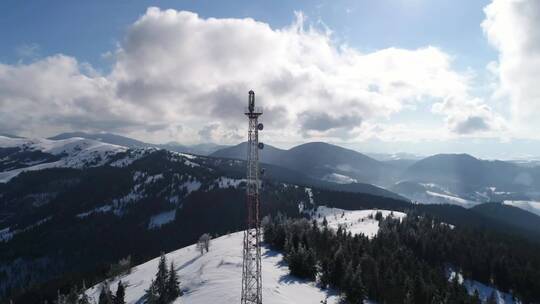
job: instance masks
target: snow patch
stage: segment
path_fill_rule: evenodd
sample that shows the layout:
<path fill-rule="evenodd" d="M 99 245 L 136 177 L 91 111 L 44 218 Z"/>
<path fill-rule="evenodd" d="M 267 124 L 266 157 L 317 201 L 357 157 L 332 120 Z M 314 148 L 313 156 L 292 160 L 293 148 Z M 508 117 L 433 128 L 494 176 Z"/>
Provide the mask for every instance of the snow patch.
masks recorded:
<path fill-rule="evenodd" d="M 308 194 L 309 202 L 311 205 L 315 205 L 314 204 L 313 192 L 311 188 L 305 188 L 306 193 Z"/>
<path fill-rule="evenodd" d="M 17 234 L 24 232 L 25 232 L 39 226 L 51 220 L 53 216 L 49 216 L 38 221 L 33 224 L 22 229 L 11 230 L 11 228 L 10 227 L 0 230 L 0 242 L 7 242 Z"/>
<path fill-rule="evenodd" d="M 234 179 L 226 177 L 221 177 L 217 179 L 216 182 L 217 183 L 219 188 L 227 188 L 231 187 L 238 188 L 239 186 L 242 182 L 246 182 L 246 179 Z"/>
<path fill-rule="evenodd" d="M 9 241 L 13 236 L 14 234 L 15 233 L 10 231 L 10 227 L 6 227 L 8 228 L 1 229 L 0 232 L 0 242 Z"/>
<path fill-rule="evenodd" d="M 150 184 L 161 179 L 163 179 L 163 174 L 161 173 L 159 174 L 158 174 L 150 176 L 147 177 L 144 183 L 146 184 Z"/>
<path fill-rule="evenodd" d="M 180 186 L 185 188 L 187 192 L 187 194 L 190 194 L 191 192 L 199 190 L 202 185 L 201 182 L 194 180 L 195 181 L 191 181 L 183 183 L 183 184 Z"/>
<path fill-rule="evenodd" d="M 89 211 L 77 214 L 76 216 L 79 218 L 85 218 L 92 214 L 97 213 L 104 213 L 109 212 L 114 208 L 110 205 L 106 205 L 104 206 L 98 207 Z"/>
<path fill-rule="evenodd" d="M 358 210 L 352 211 L 335 208 L 331 208 L 324 206 L 319 206 L 312 215 L 312 218 L 315 218 L 320 223 L 322 223 L 326 217 L 329 227 L 333 229 L 338 229 L 340 226 L 353 234 L 362 234 L 372 239 L 379 232 L 379 222 L 374 218 L 379 211 L 385 219 L 389 216 L 396 219 L 402 219 L 407 216 L 405 213 L 396 211 L 371 209 L 367 210 Z"/>
<path fill-rule="evenodd" d="M 129 149 L 125 147 L 109 144 L 101 142 L 77 137 L 61 140 L 36 139 L 14 138 L 0 137 L 0 147 L 18 147 L 24 151 L 39 151 L 50 154 L 60 156 L 60 160 L 52 162 L 39 164 L 8 171 L 0 172 L 0 182 L 5 183 L 14 177 L 25 171 L 33 171 L 58 167 L 66 167 L 79 169 L 88 167 L 101 166 L 108 162 L 111 156 Z"/>
<path fill-rule="evenodd" d="M 461 198 L 454 194 L 445 194 L 428 190 L 423 193 L 416 193 L 413 195 L 405 195 L 411 200 L 421 204 L 448 204 L 461 206 L 467 208 L 471 208 L 481 203 L 476 201 L 468 200 Z"/>
<path fill-rule="evenodd" d="M 465 279 L 461 273 L 457 273 L 453 270 L 450 269 L 448 275 L 449 281 L 453 281 L 457 275 L 458 282 L 463 285 L 467 290 L 470 295 L 474 295 L 477 290 L 481 300 L 485 301 L 494 293 L 495 293 L 497 304 L 517 304 L 522 302 L 515 300 L 511 294 L 505 293 L 493 287 L 488 286 L 477 281 L 468 279 Z"/>
<path fill-rule="evenodd" d="M 176 214 L 176 209 L 173 209 L 173 210 L 160 213 L 151 217 L 148 225 L 148 229 L 155 229 L 161 227 L 161 226 L 171 222 L 174 221 Z"/>
<path fill-rule="evenodd" d="M 346 184 L 355 183 L 358 181 L 357 180 L 351 177 L 344 175 L 336 173 L 333 173 L 325 175 L 322 179 L 324 179 L 323 180 L 335 183 L 342 184 Z"/>

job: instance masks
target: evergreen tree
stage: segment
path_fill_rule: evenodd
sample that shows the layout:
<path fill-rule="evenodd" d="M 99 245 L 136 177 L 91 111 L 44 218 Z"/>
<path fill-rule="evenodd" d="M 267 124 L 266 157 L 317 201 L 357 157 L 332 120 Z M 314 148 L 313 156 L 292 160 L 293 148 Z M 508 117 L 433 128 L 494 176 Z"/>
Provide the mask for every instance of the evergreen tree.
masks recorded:
<path fill-rule="evenodd" d="M 174 266 L 174 264 L 171 260 L 169 272 L 168 274 L 167 287 L 168 298 L 172 301 L 182 295 L 182 293 L 180 287 L 180 282 Z"/>
<path fill-rule="evenodd" d="M 66 304 L 78 304 L 79 298 L 79 293 L 76 286 L 72 286 L 72 287 L 66 298 Z"/>
<path fill-rule="evenodd" d="M 118 282 L 116 294 L 114 300 L 114 304 L 125 304 L 125 288 L 121 280 Z"/>
<path fill-rule="evenodd" d="M 347 284 L 346 291 L 346 300 L 350 303 L 363 303 L 363 300 L 366 299 L 366 292 L 364 284 L 363 285 L 361 274 L 359 270 L 352 272 L 348 273 L 352 273 L 347 281 L 346 286 Z"/>
<path fill-rule="evenodd" d="M 159 303 L 166 303 L 168 298 L 167 289 L 167 282 L 168 274 L 166 257 L 162 252 L 158 266 L 158 271 L 155 279 L 156 289 L 159 299 Z"/>
<path fill-rule="evenodd" d="M 178 277 L 174 268 L 174 263 L 171 262 L 170 269 L 167 269 L 166 258 L 164 254 L 162 254 L 158 265 L 158 271 L 154 280 L 152 280 L 150 287 L 146 291 L 145 297 L 148 304 L 166 304 L 171 302 L 181 295 L 180 285 Z"/>
<path fill-rule="evenodd" d="M 148 289 L 146 290 L 145 295 L 146 302 L 144 303 L 151 304 L 157 304 L 161 303 L 159 297 L 158 290 L 157 292 L 157 287 L 154 280 L 152 280 L 150 285 Z"/>
<path fill-rule="evenodd" d="M 99 301 L 98 304 L 114 304 L 113 301 L 113 296 L 111 290 L 110 290 L 108 282 L 106 282 L 101 285 L 101 289 L 99 297 Z"/>

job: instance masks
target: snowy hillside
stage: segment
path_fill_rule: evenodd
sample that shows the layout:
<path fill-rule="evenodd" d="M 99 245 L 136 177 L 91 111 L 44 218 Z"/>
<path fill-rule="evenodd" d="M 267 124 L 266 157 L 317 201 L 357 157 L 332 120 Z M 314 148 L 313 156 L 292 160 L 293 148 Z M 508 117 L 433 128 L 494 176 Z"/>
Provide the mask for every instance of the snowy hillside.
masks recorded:
<path fill-rule="evenodd" d="M 80 168 L 100 166 L 111 161 L 112 157 L 122 152 L 127 152 L 128 148 L 125 147 L 77 137 L 59 140 L 39 139 L 15 138 L 0 136 L 0 148 L 4 151 L 0 160 L 3 170 L 0 170 L 0 182 L 5 183 L 22 172 L 39 170 L 49 168 L 61 167 Z M 126 154 L 125 159 L 116 160 L 112 165 L 123 166 L 144 155 L 147 149 L 139 149 Z"/>
<path fill-rule="evenodd" d="M 202 304 L 215 303 L 240 303 L 240 298 L 242 263 L 242 231 L 211 240 L 210 252 L 201 255 L 194 245 L 177 250 L 166 255 L 168 261 L 173 261 L 179 274 L 184 295 L 174 303 Z M 263 252 L 262 276 L 263 280 L 263 297 L 265 303 L 272 304 L 302 303 L 309 304 L 318 303 L 327 298 L 329 304 L 337 303 L 337 296 L 331 295 L 320 289 L 313 283 L 301 281 L 289 275 L 287 266 L 283 264 L 281 254 L 265 248 Z M 126 293 L 126 302 L 130 304 L 139 303 L 156 272 L 159 259 L 159 257 L 134 268 L 130 274 L 118 278 L 111 282 L 111 287 L 114 293 L 118 279 L 127 284 Z M 87 290 L 87 294 L 97 301 L 100 289 L 98 285 Z"/>
<path fill-rule="evenodd" d="M 371 238 L 377 234 L 379 229 L 379 223 L 375 218 L 377 213 L 381 214 L 383 218 L 389 217 L 401 219 L 404 218 L 407 214 L 397 211 L 381 210 L 368 210 L 348 211 L 336 208 L 330 208 L 323 206 L 319 206 L 312 216 L 312 217 L 317 218 L 320 223 L 326 218 L 329 227 L 337 230 L 340 226 L 353 234 L 363 234 Z"/>
<path fill-rule="evenodd" d="M 240 296 L 242 261 L 242 231 L 213 239 L 210 251 L 202 256 L 194 245 L 183 248 L 167 254 L 167 260 L 174 262 L 181 280 L 181 284 L 185 294 L 174 303 L 204 304 L 211 303 L 240 303 Z M 288 267 L 283 261 L 283 256 L 279 253 L 264 247 L 262 269 L 264 302 L 270 304 L 284 304 L 288 303 L 309 304 L 318 304 L 322 300 L 328 299 L 328 304 L 338 304 L 338 295 L 327 290 L 322 290 L 312 282 L 303 281 L 289 275 Z M 384 210 L 372 210 L 350 211 L 320 206 L 314 215 L 322 221 L 325 216 L 330 227 L 336 229 L 341 225 L 354 233 L 362 233 L 372 238 L 378 231 L 378 223 L 375 216 L 378 211 L 385 217 L 390 215 L 397 218 L 403 218 L 406 214 L 399 212 Z M 126 303 L 139 303 L 155 274 L 159 257 L 134 268 L 130 274 L 117 278 L 109 283 L 114 293 L 119 279 L 127 284 L 126 295 Z M 87 290 L 87 294 L 94 299 L 98 299 L 100 290 L 99 284 Z"/>
<path fill-rule="evenodd" d="M 167 261 L 173 261 L 181 281 L 181 286 L 185 294 L 173 303 L 203 304 L 212 303 L 240 303 L 240 297 L 242 262 L 242 242 L 243 232 L 237 232 L 214 239 L 211 243 L 210 251 L 202 256 L 194 244 L 189 246 L 166 254 Z M 289 274 L 289 270 L 283 259 L 283 254 L 263 247 L 262 273 L 263 281 L 263 298 L 265 303 L 272 304 L 317 304 L 324 300 L 329 304 L 339 304 L 339 295 L 334 291 L 320 289 L 316 283 L 298 279 Z M 371 238 L 378 233 L 379 228 L 376 214 L 380 212 L 385 217 L 403 218 L 407 215 L 401 212 L 385 210 L 365 210 L 351 211 L 321 206 L 311 214 L 321 222 L 326 217 L 329 227 L 336 229 L 341 226 L 355 234 L 363 234 Z M 119 280 L 127 285 L 125 299 L 128 304 L 142 303 L 145 293 L 156 273 L 159 257 L 135 267 L 130 273 L 110 280 L 109 284 L 114 294 Z M 476 281 L 463 279 L 460 274 L 460 281 L 472 295 L 478 289 L 481 298 L 485 300 L 494 292 L 497 296 L 497 304 L 519 303 L 514 301 L 510 295 L 499 291 Z M 101 285 L 97 284 L 87 290 L 86 294 L 97 302 Z M 450 281 L 455 275 L 454 271 L 448 275 Z"/>
<path fill-rule="evenodd" d="M 537 215 L 540 216 L 540 202 L 532 201 L 504 201 L 503 204 L 519 208 Z"/>
<path fill-rule="evenodd" d="M 484 195 L 478 195 L 473 198 L 466 198 L 458 194 L 451 191 L 446 187 L 433 183 L 425 183 L 409 182 L 408 181 L 396 183 L 391 189 L 391 190 L 419 204 L 446 204 L 457 205 L 466 208 L 471 208 L 489 199 Z"/>

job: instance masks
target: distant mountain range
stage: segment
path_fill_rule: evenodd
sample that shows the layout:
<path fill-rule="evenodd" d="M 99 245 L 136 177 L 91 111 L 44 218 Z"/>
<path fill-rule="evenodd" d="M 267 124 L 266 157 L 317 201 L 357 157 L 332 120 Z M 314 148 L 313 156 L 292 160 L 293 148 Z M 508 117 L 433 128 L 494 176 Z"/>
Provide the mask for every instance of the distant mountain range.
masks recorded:
<path fill-rule="evenodd" d="M 197 144 L 188 146 L 173 142 L 162 144 L 151 144 L 127 137 L 109 133 L 96 133 L 74 132 L 67 133 L 61 133 L 48 139 L 59 140 L 77 137 L 88 139 L 96 140 L 101 142 L 133 148 L 153 147 L 177 152 L 201 155 L 207 155 L 219 150 L 227 147 L 228 146 L 209 143 Z"/>
<path fill-rule="evenodd" d="M 386 185 L 391 179 L 396 177 L 397 171 L 396 167 L 376 160 L 356 151 L 321 142 L 313 142 L 300 145 L 287 150 L 279 149 L 266 144 L 261 155 L 261 162 L 267 163 L 288 168 L 305 173 L 307 175 L 314 178 L 333 182 L 346 184 L 353 183 L 368 183 L 380 185 Z M 216 151 L 209 156 L 237 159 L 245 159 L 247 149 L 246 142 L 241 144 Z"/>
<path fill-rule="evenodd" d="M 31 139 L 0 136 L 0 298 L 11 293 L 18 303 L 40 303 L 55 296 L 59 288 L 72 283 L 104 278 L 114 262 L 131 255 L 135 262 L 141 262 L 160 253 L 192 243 L 203 233 L 222 234 L 242 229 L 244 221 L 245 179 L 245 144 L 225 148 L 206 156 L 197 156 L 154 146 L 138 146 L 142 142 L 101 134 L 93 139 L 87 134 L 78 133 L 76 138 L 64 135 L 48 139 Z M 476 191 L 494 180 L 484 176 L 505 167 L 508 174 L 522 174 L 520 170 L 506 164 L 491 167 L 492 163 L 465 156 L 436 156 L 419 161 L 405 169 L 371 158 L 355 151 L 324 143 L 309 143 L 287 150 L 266 146 L 262 153 L 264 163 L 262 211 L 263 215 L 280 213 L 298 217 L 303 204 L 310 202 L 351 210 L 371 208 L 404 211 L 413 209 L 437 216 L 451 225 L 478 225 L 487 229 L 508 231 L 538 241 L 540 234 L 540 217 L 533 214 L 537 205 L 524 202 L 512 204 L 461 204 L 465 199 L 445 188 L 463 179 L 469 182 L 480 180 L 470 191 Z M 474 208 L 466 209 L 457 206 L 412 204 L 406 197 L 422 194 L 456 199 L 454 204 Z M 456 159 L 452 166 L 474 167 L 457 170 L 448 165 L 448 157 Z M 469 180 L 469 175 L 478 172 L 479 176 Z M 449 201 L 418 201 L 432 203 L 453 202 Z M 33 285 L 33 289 L 16 289 Z M 373 186 L 380 183 L 387 188 Z M 531 186 L 535 180 L 531 175 Z"/>
<path fill-rule="evenodd" d="M 356 151 L 329 144 L 316 142 L 301 145 L 285 150 L 266 145 L 261 155 L 261 162 L 284 167 L 301 172 L 314 179 L 322 180 L 351 185 L 355 183 L 364 183 L 378 185 L 420 203 L 453 204 L 469 208 L 485 202 L 500 201 L 540 201 L 540 167 L 519 165 L 511 161 L 481 160 L 467 154 L 440 154 L 419 159 L 413 155 L 403 154 L 393 156 L 387 155 L 375 155 L 378 160 Z M 246 151 L 246 143 L 219 150 L 209 156 L 237 159 L 245 159 Z"/>
<path fill-rule="evenodd" d="M 267 144 L 261 152 L 261 162 L 272 166 L 272 173 L 282 179 L 299 183 L 337 190 L 369 193 L 396 198 L 400 197 L 424 203 L 445 204 L 453 204 L 468 207 L 491 201 L 506 202 L 521 201 L 534 203 L 540 199 L 540 167 L 530 164 L 526 166 L 510 161 L 482 160 L 466 154 L 439 154 L 423 158 L 415 155 L 403 153 L 387 154 L 365 154 L 338 146 L 320 142 L 311 142 L 288 149 L 281 149 Z M 54 140 L 66 140 L 74 137 L 87 139 L 129 148 L 154 148 L 199 155 L 208 155 L 212 157 L 245 160 L 247 149 L 246 142 L 233 146 L 222 146 L 210 143 L 188 146 L 176 143 L 160 144 L 152 144 L 126 137 L 108 133 L 95 133 L 73 132 L 60 134 L 49 139 Z M 57 156 L 39 155 L 41 151 L 34 151 L 32 155 L 17 153 L 17 157 L 29 158 L 39 162 L 40 157 L 52 162 Z M 4 161 L 0 166 L 6 166 Z"/>

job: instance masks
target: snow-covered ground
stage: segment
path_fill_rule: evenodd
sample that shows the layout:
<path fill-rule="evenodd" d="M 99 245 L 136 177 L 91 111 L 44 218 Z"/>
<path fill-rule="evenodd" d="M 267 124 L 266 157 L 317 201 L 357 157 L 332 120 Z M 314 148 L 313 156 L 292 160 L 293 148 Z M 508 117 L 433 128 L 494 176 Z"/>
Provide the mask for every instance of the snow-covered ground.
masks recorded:
<path fill-rule="evenodd" d="M 534 201 L 512 201 L 508 200 L 503 202 L 503 204 L 519 208 L 537 215 L 540 216 L 540 202 Z"/>
<path fill-rule="evenodd" d="M 369 210 L 359 210 L 351 211 L 335 208 L 330 208 L 323 206 L 319 206 L 312 216 L 312 218 L 316 218 L 320 223 L 326 218 L 329 228 L 337 229 L 341 226 L 353 234 L 363 234 L 370 238 L 374 237 L 379 231 L 379 223 L 375 218 L 376 214 L 380 211 L 384 219 L 389 216 L 398 219 L 403 219 L 407 214 L 398 211 L 380 210 L 371 209 Z"/>
<path fill-rule="evenodd" d="M 176 214 L 176 209 L 160 213 L 151 217 L 149 222 L 148 229 L 153 229 L 161 227 L 161 226 L 171 222 L 174 221 Z"/>
<path fill-rule="evenodd" d="M 11 138 L 0 135 L 0 148 L 18 147 L 24 151 L 39 151 L 57 156 L 61 156 L 60 160 L 45 163 L 35 164 L 30 164 L 26 167 L 8 171 L 0 172 L 0 182 L 5 183 L 22 172 L 40 170 L 49 168 L 60 167 L 82 168 L 88 166 L 96 166 L 103 165 L 111 156 L 121 152 L 127 151 L 126 147 L 114 145 L 92 140 L 80 138 L 71 138 L 62 140 Z"/>
<path fill-rule="evenodd" d="M 217 184 L 219 188 L 227 188 L 231 187 L 235 188 L 239 187 L 239 186 L 242 182 L 246 182 L 246 179 L 235 179 L 227 177 L 219 177 L 216 181 Z"/>
<path fill-rule="evenodd" d="M 49 217 L 44 218 L 26 227 L 21 229 L 11 230 L 11 226 L 0 230 L 0 242 L 6 242 L 12 239 L 16 234 L 30 230 L 47 222 L 51 220 L 53 216 L 49 216 Z"/>
<path fill-rule="evenodd" d="M 240 297 L 242 262 L 242 232 L 237 232 L 212 240 L 210 251 L 202 256 L 194 245 L 183 248 L 167 254 L 167 259 L 175 263 L 185 294 L 174 303 L 202 304 L 213 303 L 240 303 Z M 272 304 L 317 304 L 326 299 L 328 304 L 337 304 L 339 296 L 331 291 L 321 289 L 313 282 L 304 281 L 291 276 L 281 254 L 263 247 L 262 273 L 263 281 L 263 298 L 265 303 Z M 353 233 L 362 233 L 372 238 L 378 231 L 378 222 L 374 219 L 377 212 L 381 212 L 384 217 L 391 216 L 402 218 L 407 215 L 400 212 L 384 210 L 372 210 L 350 211 L 320 206 L 314 216 L 322 220 L 326 217 L 330 227 L 337 229 L 341 224 Z M 132 269 L 130 274 L 116 278 L 109 283 L 114 293 L 119 279 L 127 284 L 126 295 L 126 303 L 139 303 L 156 272 L 159 257 Z M 87 294 L 94 299 L 99 299 L 99 284 L 87 290 Z"/>
<path fill-rule="evenodd" d="M 336 173 L 331 173 L 333 174 L 328 174 L 323 177 L 322 180 L 323 180 L 340 184 L 346 184 L 355 183 L 358 181 L 357 180 L 349 176 Z"/>
<path fill-rule="evenodd" d="M 517 304 L 522 302 L 515 300 L 511 294 L 502 292 L 495 288 L 488 286 L 477 281 L 472 280 L 463 278 L 462 274 L 458 274 L 458 279 L 459 283 L 463 284 L 467 290 L 469 294 L 473 295 L 477 290 L 481 300 L 485 301 L 494 293 L 495 293 L 497 304 Z M 454 271 L 450 271 L 449 276 L 449 281 L 451 281 L 455 278 L 456 272 Z"/>
<path fill-rule="evenodd" d="M 242 264 L 242 244 L 243 232 L 237 232 L 217 238 L 212 240 L 209 252 L 201 255 L 194 245 L 189 246 L 166 254 L 167 261 L 173 261 L 180 278 L 181 284 L 184 295 L 173 303 L 201 304 L 224 303 L 239 303 L 240 299 Z M 313 282 L 301 280 L 291 276 L 281 254 L 263 247 L 262 271 L 263 285 L 263 302 L 270 304 L 319 304 L 323 300 L 327 300 L 327 304 L 339 304 L 339 295 L 331 290 L 322 290 Z M 375 236 L 379 229 L 375 216 L 377 212 L 381 212 L 384 218 L 390 216 L 401 219 L 407 215 L 401 212 L 385 210 L 366 210 L 350 211 L 320 206 L 312 215 L 321 221 L 326 217 L 329 226 L 336 230 L 340 225 L 353 233 L 360 233 L 370 237 Z M 121 280 L 126 286 L 126 303 L 130 304 L 141 303 L 145 293 L 156 273 L 159 257 L 137 266 L 128 274 L 109 280 L 110 289 L 115 293 L 118 281 Z M 472 295 L 476 289 L 482 298 L 487 299 L 494 291 L 497 296 L 498 304 L 509 304 L 520 303 L 513 300 L 511 295 L 499 291 L 476 281 L 465 279 L 460 274 L 460 281 Z M 97 302 L 100 290 L 100 283 L 85 291 L 89 296 Z M 448 274 L 450 281 L 455 275 L 454 271 Z"/>
<path fill-rule="evenodd" d="M 422 193 L 418 193 L 403 195 L 409 199 L 417 203 L 422 204 L 448 204 L 461 206 L 465 208 L 471 208 L 482 203 L 480 202 L 464 199 L 456 195 L 455 195 L 427 190 Z"/>
<path fill-rule="evenodd" d="M 168 261 L 173 261 L 179 274 L 184 295 L 173 303 L 199 304 L 230 303 L 239 303 L 240 299 L 242 264 L 242 231 L 211 240 L 210 252 L 201 255 L 194 245 L 177 250 L 166 255 Z M 269 304 L 319 304 L 321 300 L 328 299 L 328 304 L 338 304 L 338 297 L 320 289 L 314 283 L 296 279 L 288 274 L 288 268 L 283 262 L 281 254 L 264 248 L 262 264 L 263 292 L 263 302 Z M 115 293 L 118 279 L 127 284 L 125 301 L 129 304 L 139 303 L 156 272 L 159 257 L 134 268 L 130 274 L 114 279 L 110 284 L 112 289 Z M 99 284 L 87 290 L 87 294 L 97 302 L 99 295 Z"/>

